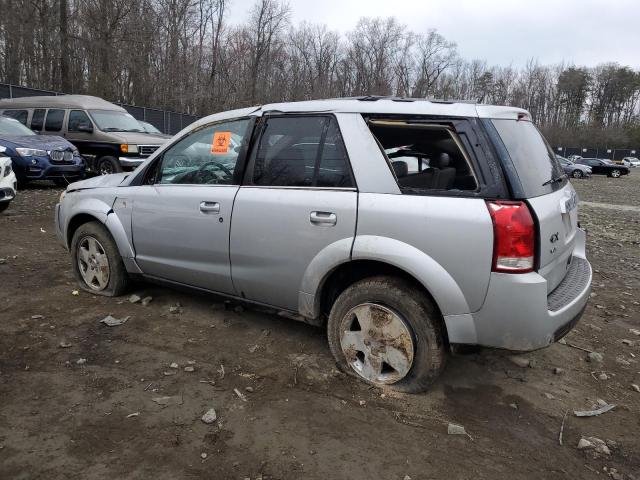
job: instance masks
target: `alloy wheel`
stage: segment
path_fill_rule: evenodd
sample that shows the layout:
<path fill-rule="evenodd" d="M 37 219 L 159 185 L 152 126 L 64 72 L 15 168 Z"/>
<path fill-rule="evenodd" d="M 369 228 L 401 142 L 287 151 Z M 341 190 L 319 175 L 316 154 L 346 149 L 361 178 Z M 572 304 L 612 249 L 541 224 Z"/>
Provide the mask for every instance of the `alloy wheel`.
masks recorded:
<path fill-rule="evenodd" d="M 103 290 L 108 286 L 110 274 L 109 260 L 104 248 L 100 242 L 94 236 L 84 236 L 78 244 L 77 258 L 79 271 L 84 282 L 93 290 L 99 291 Z"/>
<path fill-rule="evenodd" d="M 340 345 L 349 365 L 359 376 L 374 384 L 392 384 L 398 382 L 407 375 L 413 364 L 415 347 L 412 333 L 406 322 L 401 315 L 385 306 L 374 303 L 363 303 L 352 308 L 342 319 L 340 333 Z"/>

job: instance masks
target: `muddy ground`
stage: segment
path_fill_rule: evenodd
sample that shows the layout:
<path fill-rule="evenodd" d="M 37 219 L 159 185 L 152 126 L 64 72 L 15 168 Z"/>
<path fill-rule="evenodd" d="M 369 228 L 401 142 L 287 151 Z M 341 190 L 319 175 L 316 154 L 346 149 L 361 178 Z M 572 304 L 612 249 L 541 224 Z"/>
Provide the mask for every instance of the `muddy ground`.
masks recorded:
<path fill-rule="evenodd" d="M 534 361 L 533 369 L 516 366 L 505 352 L 488 350 L 452 356 L 440 381 L 425 395 L 400 395 L 371 388 L 336 371 L 322 330 L 278 317 L 272 313 L 225 306 L 222 299 L 140 284 L 131 292 L 154 297 L 148 306 L 128 303 L 127 298 L 101 298 L 81 292 L 77 297 L 68 255 L 56 242 L 51 215 L 60 190 L 42 183 L 20 191 L 14 204 L 0 217 L 0 285 L 0 479 L 177 479 L 181 478 L 232 479 L 404 479 L 635 478 L 640 479 L 640 394 L 631 388 L 640 382 L 640 337 L 629 331 L 640 328 L 640 211 L 582 206 L 580 220 L 588 230 L 588 252 L 594 268 L 594 295 L 581 322 L 566 338 L 568 343 L 604 354 L 603 364 L 586 362 L 586 352 L 561 343 L 524 356 Z M 628 177 L 617 179 L 599 177 L 573 182 L 584 201 L 640 207 L 640 169 Z M 610 456 L 576 449 L 581 436 L 595 436 L 609 443 Z M 571 412 L 593 408 L 599 398 L 617 407 L 595 418 L 576 418 Z M 125 325 L 110 328 L 98 322 L 107 315 L 132 317 Z M 446 434 L 449 421 L 464 426 L 470 436 Z M 208 426 L 201 421 L 202 414 L 214 407 L 219 420 Z M 164 407 L 153 402 L 153 397 L 172 397 Z M 557 441 L 565 412 L 563 446 Z M 170 306 L 182 305 L 177 313 L 170 313 Z M 194 373 L 183 370 L 193 362 Z"/>

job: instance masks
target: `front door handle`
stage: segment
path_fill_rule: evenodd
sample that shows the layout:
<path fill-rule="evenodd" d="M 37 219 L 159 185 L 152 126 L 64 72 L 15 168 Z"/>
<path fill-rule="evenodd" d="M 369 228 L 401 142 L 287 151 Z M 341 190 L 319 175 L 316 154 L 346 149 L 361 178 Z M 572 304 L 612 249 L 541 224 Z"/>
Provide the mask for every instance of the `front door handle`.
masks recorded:
<path fill-rule="evenodd" d="M 202 201 L 201 203 L 200 201 L 200 207 L 199 207 L 201 212 L 209 214 L 218 214 L 220 211 L 220 204 L 217 202 Z"/>
<path fill-rule="evenodd" d="M 337 217 L 335 213 L 329 212 L 314 211 L 310 213 L 310 222 L 315 225 L 327 226 L 331 226 L 336 225 L 337 221 Z"/>

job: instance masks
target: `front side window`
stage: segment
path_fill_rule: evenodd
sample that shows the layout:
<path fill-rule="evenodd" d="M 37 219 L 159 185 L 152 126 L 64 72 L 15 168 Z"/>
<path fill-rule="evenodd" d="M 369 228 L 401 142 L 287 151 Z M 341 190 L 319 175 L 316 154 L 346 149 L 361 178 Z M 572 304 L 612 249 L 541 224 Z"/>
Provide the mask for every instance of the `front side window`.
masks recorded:
<path fill-rule="evenodd" d="M 61 109 L 49 109 L 46 116 L 45 125 L 45 131 L 60 131 L 62 128 L 64 117 L 65 111 Z"/>
<path fill-rule="evenodd" d="M 44 123 L 45 109 L 35 109 L 32 116 L 31 123 L 31 130 L 41 131 L 43 129 Z"/>
<path fill-rule="evenodd" d="M 208 126 L 195 131 L 169 148 L 162 156 L 154 181 L 160 184 L 199 184 L 203 185 L 228 184 L 233 184 L 236 165 L 243 145 L 248 140 L 250 119 L 242 119 Z"/>
<path fill-rule="evenodd" d="M 26 110 L 5 110 L 3 114 L 3 115 L 14 119 L 26 126 L 28 115 L 28 111 Z"/>
<path fill-rule="evenodd" d="M 351 188 L 355 186 L 352 177 L 344 144 L 336 120 L 329 116 L 297 117 L 278 117 L 268 118 L 255 157 L 252 181 L 254 185 L 267 186 L 300 187 Z"/>
<path fill-rule="evenodd" d="M 84 111 L 78 110 L 72 110 L 69 115 L 68 124 L 68 131 L 73 132 L 86 131 L 86 129 L 91 128 L 92 124 L 88 116 Z M 80 129 L 81 125 L 82 126 L 86 127 L 84 131 Z"/>

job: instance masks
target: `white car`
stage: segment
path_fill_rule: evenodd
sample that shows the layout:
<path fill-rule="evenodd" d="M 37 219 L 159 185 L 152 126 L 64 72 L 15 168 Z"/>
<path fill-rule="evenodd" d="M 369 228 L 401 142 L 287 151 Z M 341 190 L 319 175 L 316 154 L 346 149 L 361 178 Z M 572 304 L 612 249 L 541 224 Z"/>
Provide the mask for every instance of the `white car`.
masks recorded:
<path fill-rule="evenodd" d="M 628 167 L 640 167 L 640 161 L 638 158 L 634 157 L 626 157 L 622 159 L 622 164 Z"/>
<path fill-rule="evenodd" d="M 17 188 L 17 180 L 15 174 L 12 169 L 12 163 L 11 158 L 4 153 L 5 147 L 0 146 L 0 213 L 7 209 L 10 203 L 15 196 Z"/>

